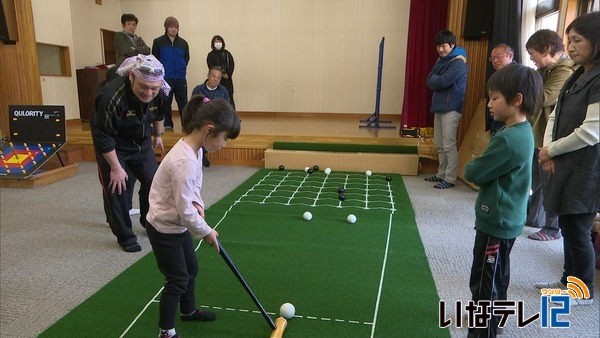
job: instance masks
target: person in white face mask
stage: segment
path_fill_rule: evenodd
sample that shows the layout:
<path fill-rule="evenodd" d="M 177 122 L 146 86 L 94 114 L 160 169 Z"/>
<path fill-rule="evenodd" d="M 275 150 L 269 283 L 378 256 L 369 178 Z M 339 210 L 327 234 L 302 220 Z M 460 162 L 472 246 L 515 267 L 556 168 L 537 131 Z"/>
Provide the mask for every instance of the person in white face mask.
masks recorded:
<path fill-rule="evenodd" d="M 208 53 L 207 58 L 207 65 L 209 70 L 214 67 L 218 67 L 222 70 L 223 74 L 220 84 L 227 89 L 229 96 L 229 101 L 235 110 L 235 105 L 233 93 L 234 93 L 234 88 L 232 76 L 234 71 L 235 65 L 233 56 L 229 51 L 225 49 L 225 43 L 223 38 L 219 35 L 215 35 L 211 41 L 211 52 Z"/>

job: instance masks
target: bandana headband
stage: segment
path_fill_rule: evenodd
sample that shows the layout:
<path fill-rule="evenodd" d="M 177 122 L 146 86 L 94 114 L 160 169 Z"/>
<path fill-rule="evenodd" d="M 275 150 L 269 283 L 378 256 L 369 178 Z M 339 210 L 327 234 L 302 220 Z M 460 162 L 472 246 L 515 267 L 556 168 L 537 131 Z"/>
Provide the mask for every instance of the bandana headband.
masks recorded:
<path fill-rule="evenodd" d="M 117 74 L 121 76 L 127 76 L 131 70 L 135 76 L 143 80 L 151 82 L 161 82 L 161 89 L 166 93 L 164 94 L 169 95 L 171 88 L 164 79 L 164 66 L 152 55 L 146 55 L 138 54 L 138 55 L 130 57 L 124 60 L 117 70 Z"/>

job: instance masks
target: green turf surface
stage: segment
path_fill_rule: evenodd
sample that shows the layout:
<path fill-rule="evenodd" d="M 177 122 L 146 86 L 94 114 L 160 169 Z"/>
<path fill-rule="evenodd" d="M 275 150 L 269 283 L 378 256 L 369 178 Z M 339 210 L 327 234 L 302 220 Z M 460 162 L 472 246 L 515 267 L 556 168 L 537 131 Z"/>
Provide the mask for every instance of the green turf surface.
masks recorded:
<path fill-rule="evenodd" d="M 289 321 L 284 337 L 450 337 L 447 330 L 438 328 L 438 304 L 439 300 L 415 222 L 414 213 L 400 175 L 390 175 L 394 178 L 388 185 L 383 176 L 375 174 L 368 178 L 363 174 L 335 172 L 328 176 L 320 172 L 310 175 L 297 171 L 279 171 L 261 170 L 230 194 L 206 211 L 208 223 L 217 227 L 221 242 L 253 291 L 274 320 L 281 303 L 290 302 L 296 306 L 296 316 Z M 126 331 L 125 337 L 151 337 L 157 335 L 158 307 L 157 296 L 164 279 L 157 269 L 153 254 L 148 254 L 43 333 L 40 337 L 63 337 L 67 334 L 79 337 L 119 337 Z M 204 243 L 198 250 L 200 273 L 197 280 L 198 305 L 216 312 L 218 321 L 207 323 L 178 322 L 176 330 L 184 337 L 269 337 L 271 330 L 248 295 L 220 256 Z M 345 186 L 347 198 L 344 202 L 339 202 L 337 188 Z M 359 220 L 354 224 L 346 223 L 346 215 L 354 213 Z M 302 220 L 302 213 L 312 211 L 312 221 Z"/>
<path fill-rule="evenodd" d="M 355 152 L 378 153 L 414 154 L 418 153 L 418 146 L 394 145 L 378 145 L 356 144 L 321 143 L 299 142 L 273 142 L 273 149 L 284 150 L 322 151 L 333 152 Z"/>

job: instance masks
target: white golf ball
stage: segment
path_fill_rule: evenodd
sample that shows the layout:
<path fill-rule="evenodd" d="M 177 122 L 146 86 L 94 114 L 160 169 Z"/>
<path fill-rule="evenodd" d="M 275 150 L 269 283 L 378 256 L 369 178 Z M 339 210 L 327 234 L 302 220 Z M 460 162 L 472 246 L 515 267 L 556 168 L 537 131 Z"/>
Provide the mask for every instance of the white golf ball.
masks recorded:
<path fill-rule="evenodd" d="M 325 174 L 328 175 L 331 173 L 331 168 L 326 168 L 324 171 Z"/>
<path fill-rule="evenodd" d="M 311 169 L 307 166 L 308 167 L 305 167 L 304 171 L 307 172 L 309 171 L 307 170 Z"/>
<path fill-rule="evenodd" d="M 348 223 L 353 224 L 357 221 L 357 219 L 355 215 L 353 214 L 349 214 L 347 217 L 347 219 Z"/>
<path fill-rule="evenodd" d="M 303 219 L 309 221 L 312 219 L 312 213 L 308 211 L 306 211 L 303 215 Z"/>
<path fill-rule="evenodd" d="M 284 318 L 288 319 L 292 318 L 295 314 L 295 308 L 293 304 L 289 303 L 284 303 L 280 308 L 280 313 Z"/>
<path fill-rule="evenodd" d="M 366 176 L 371 176 L 372 175 L 372 171 L 370 170 L 368 170 L 365 172 Z"/>

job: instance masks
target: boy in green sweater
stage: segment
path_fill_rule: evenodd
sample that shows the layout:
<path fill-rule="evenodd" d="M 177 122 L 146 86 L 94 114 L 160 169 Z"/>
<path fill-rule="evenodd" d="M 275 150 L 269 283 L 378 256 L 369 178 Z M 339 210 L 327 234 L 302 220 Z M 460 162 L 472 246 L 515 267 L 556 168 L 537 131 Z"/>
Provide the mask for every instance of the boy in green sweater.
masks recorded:
<path fill-rule="evenodd" d="M 534 143 L 532 129 L 526 118 L 538 110 L 542 95 L 542 79 L 536 71 L 525 66 L 515 64 L 506 67 L 494 73 L 488 82 L 489 101 L 488 107 L 494 120 L 501 121 L 505 124 L 491 139 L 487 148 L 481 156 L 470 161 L 463 170 L 465 178 L 480 187 L 475 207 L 475 227 L 476 231 L 470 280 L 472 300 L 482 306 L 489 302 L 487 310 L 491 317 L 481 325 L 469 328 L 469 337 L 496 337 L 499 318 L 492 315 L 494 300 L 507 300 L 507 290 L 510 278 L 510 253 L 516 237 L 520 235 L 525 224 L 527 205 L 531 182 L 531 172 Z"/>

